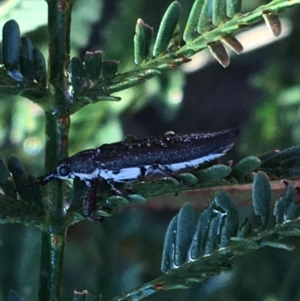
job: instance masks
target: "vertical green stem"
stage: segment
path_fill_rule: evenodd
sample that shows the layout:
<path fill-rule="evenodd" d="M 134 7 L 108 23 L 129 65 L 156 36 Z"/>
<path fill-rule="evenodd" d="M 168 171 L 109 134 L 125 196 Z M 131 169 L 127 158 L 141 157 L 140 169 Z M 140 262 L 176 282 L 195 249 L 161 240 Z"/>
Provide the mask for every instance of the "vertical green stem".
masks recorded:
<path fill-rule="evenodd" d="M 45 130 L 46 134 L 45 165 L 46 172 L 52 171 L 60 160 L 68 155 L 68 143 L 70 124 L 70 119 L 69 106 L 70 102 L 67 83 L 66 71 L 66 65 L 69 61 L 70 49 L 70 34 L 71 10 L 74 0 L 48 0 L 48 22 L 49 44 L 48 78 L 49 98 L 48 100 L 51 104 L 51 111 L 46 113 L 46 125 Z M 63 226 L 64 210 L 63 204 L 64 190 L 62 181 L 52 181 L 47 185 L 48 191 L 47 199 L 48 215 L 48 229 L 42 233 L 42 243 L 40 272 L 39 295 L 39 301 L 56 301 L 61 300 L 61 292 L 63 261 L 66 236 L 66 230 Z"/>

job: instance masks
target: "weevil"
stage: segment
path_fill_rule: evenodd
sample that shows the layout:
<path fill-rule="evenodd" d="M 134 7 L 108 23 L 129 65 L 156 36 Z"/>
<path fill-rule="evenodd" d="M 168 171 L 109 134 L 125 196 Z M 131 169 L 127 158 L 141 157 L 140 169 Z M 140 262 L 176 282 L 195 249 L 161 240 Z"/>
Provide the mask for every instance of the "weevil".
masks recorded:
<path fill-rule="evenodd" d="M 57 166 L 55 170 L 39 178 L 39 183 L 44 185 L 53 179 L 67 180 L 77 178 L 85 182 L 87 186 L 94 190 L 93 183 L 100 178 L 106 180 L 114 191 L 118 193 L 123 193 L 114 187 L 114 183 L 131 183 L 137 180 L 148 178 L 155 175 L 171 176 L 184 170 L 194 168 L 202 164 L 216 159 L 224 155 L 234 144 L 235 139 L 238 133 L 238 129 L 229 129 L 222 131 L 214 132 L 183 134 L 179 134 L 169 133 L 162 136 L 120 142 L 109 144 L 105 144 L 97 148 L 84 150 L 70 157 L 64 158 Z M 87 217 L 91 214 L 94 201 L 90 198 L 84 201 L 84 210 Z"/>

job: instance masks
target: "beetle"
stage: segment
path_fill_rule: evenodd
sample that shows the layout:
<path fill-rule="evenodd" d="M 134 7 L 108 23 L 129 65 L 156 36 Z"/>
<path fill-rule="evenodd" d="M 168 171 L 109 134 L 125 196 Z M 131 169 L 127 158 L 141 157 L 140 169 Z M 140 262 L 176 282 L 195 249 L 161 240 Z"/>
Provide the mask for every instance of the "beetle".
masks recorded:
<path fill-rule="evenodd" d="M 238 133 L 238 129 L 229 129 L 224 131 L 203 133 L 197 133 L 178 135 L 172 133 L 168 133 L 162 136 L 126 141 L 103 145 L 98 148 L 85 150 L 78 153 L 70 157 L 64 158 L 58 165 L 55 170 L 40 178 L 40 184 L 45 185 L 51 180 L 57 178 L 57 179 L 66 180 L 77 177 L 81 180 L 85 181 L 86 185 L 90 186 L 92 180 L 99 178 L 105 179 L 111 185 L 116 182 L 131 182 L 143 178 L 147 178 L 156 174 L 169 175 L 188 169 L 194 168 L 201 164 L 214 160 L 224 155 L 233 146 L 235 138 Z"/>
<path fill-rule="evenodd" d="M 131 183 L 137 180 L 151 177 L 155 175 L 168 176 L 172 176 L 181 171 L 194 168 L 202 164 L 219 158 L 232 148 L 239 129 L 228 129 L 223 131 L 185 134 L 180 134 L 168 133 L 162 136 L 130 140 L 109 144 L 105 144 L 97 148 L 84 150 L 62 160 L 53 171 L 39 178 L 39 183 L 43 185 L 54 179 L 66 180 L 77 178 L 85 182 L 87 186 L 91 188 L 87 195 L 91 196 L 91 191 L 95 189 L 95 181 L 100 178 L 106 180 L 114 191 L 119 194 L 123 193 L 114 187 L 114 183 Z M 93 210 L 87 204 L 94 204 L 92 199 L 84 201 L 85 209 L 85 215 L 89 216 Z"/>

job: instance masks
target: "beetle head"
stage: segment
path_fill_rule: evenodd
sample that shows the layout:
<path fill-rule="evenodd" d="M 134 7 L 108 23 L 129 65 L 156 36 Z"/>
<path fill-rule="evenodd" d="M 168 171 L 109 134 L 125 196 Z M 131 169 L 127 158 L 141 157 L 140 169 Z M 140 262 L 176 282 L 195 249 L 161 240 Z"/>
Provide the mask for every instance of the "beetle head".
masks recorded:
<path fill-rule="evenodd" d="M 41 177 L 39 181 L 40 184 L 43 185 L 47 184 L 50 181 L 55 178 L 63 180 L 67 180 L 74 177 L 70 167 L 70 162 L 69 158 L 66 158 L 61 161 L 61 162 L 56 168 L 54 171 L 46 175 Z"/>

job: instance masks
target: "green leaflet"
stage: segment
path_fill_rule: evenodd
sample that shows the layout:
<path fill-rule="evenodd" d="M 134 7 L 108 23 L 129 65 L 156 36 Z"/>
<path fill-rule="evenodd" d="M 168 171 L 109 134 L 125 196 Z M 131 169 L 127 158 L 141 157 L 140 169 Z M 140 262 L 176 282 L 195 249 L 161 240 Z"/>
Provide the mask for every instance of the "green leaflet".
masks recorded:
<path fill-rule="evenodd" d="M 227 0 L 226 3 L 226 13 L 229 18 L 233 18 L 236 14 L 240 13 L 241 11 L 242 0 Z"/>
<path fill-rule="evenodd" d="M 212 24 L 211 11 L 211 6 L 210 8 L 211 2 L 210 0 L 205 0 L 203 5 L 202 8 L 200 16 L 198 20 L 197 28 L 197 32 L 200 34 L 202 34 L 210 29 L 210 28 Z"/>
<path fill-rule="evenodd" d="M 70 74 L 72 86 L 75 92 L 79 90 L 83 85 L 84 81 L 84 69 L 83 64 L 80 58 L 78 57 L 73 57 L 70 62 Z"/>
<path fill-rule="evenodd" d="M 260 171 L 255 175 L 253 183 L 252 195 L 254 211 L 256 215 L 260 216 L 262 223 L 262 228 L 266 227 L 270 216 L 271 194 L 271 190 L 269 181 L 267 176 L 264 172 Z"/>
<path fill-rule="evenodd" d="M 200 255 L 204 255 L 205 253 L 205 243 L 207 239 L 210 223 L 215 214 L 213 210 L 213 205 L 212 207 L 211 202 L 203 211 L 200 215 L 198 220 L 197 227 L 192 240 L 190 248 L 188 258 L 192 259 L 193 260 L 197 259 Z"/>
<path fill-rule="evenodd" d="M 174 1 L 168 8 L 163 17 L 161 21 L 157 36 L 155 40 L 153 51 L 153 56 L 158 56 L 162 54 L 166 51 L 169 44 L 172 38 L 175 29 L 179 19 L 181 12 L 181 6 L 178 1 Z"/>
<path fill-rule="evenodd" d="M 198 179 L 193 174 L 189 173 L 183 173 L 178 176 L 178 179 L 179 177 L 181 183 L 186 186 L 191 187 L 197 183 L 198 183 Z"/>
<path fill-rule="evenodd" d="M 203 5 L 205 0 L 196 0 L 193 5 L 187 21 L 185 29 L 183 33 L 183 40 L 188 43 L 188 42 L 193 40 L 197 34 L 197 28 L 198 20 L 202 10 Z"/>
<path fill-rule="evenodd" d="M 282 163 L 292 158 L 300 158 L 300 145 L 298 145 L 283 150 L 281 151 L 268 152 L 268 153 L 263 155 L 262 154 L 263 158 L 261 166 L 263 168 L 272 168 L 281 166 Z"/>
<path fill-rule="evenodd" d="M 209 183 L 214 184 L 218 183 L 231 173 L 231 171 L 232 171 L 230 167 L 222 164 L 217 164 L 202 170 L 195 172 L 195 174 L 201 184 L 204 184 Z"/>
<path fill-rule="evenodd" d="M 29 204 L 32 204 L 39 208 L 43 209 L 43 200 L 41 190 L 39 185 L 30 185 L 35 183 L 35 178 L 31 176 L 28 176 L 21 162 L 16 156 L 11 156 L 8 161 L 8 170 L 12 173 L 14 182 L 18 189 L 18 193 L 23 201 Z"/>
<path fill-rule="evenodd" d="M 232 169 L 232 176 L 239 178 L 243 177 L 249 174 L 255 170 L 260 166 L 261 162 L 257 157 L 253 156 L 249 156 L 245 158 L 244 158 L 234 165 Z"/>
<path fill-rule="evenodd" d="M 287 208 L 285 212 L 285 217 L 288 221 L 289 220 L 293 219 L 299 216 L 300 214 L 300 203 L 298 203 L 292 202 Z"/>
<path fill-rule="evenodd" d="M 195 228 L 195 213 L 193 207 L 189 203 L 185 203 L 182 207 L 179 212 L 178 216 L 176 232 L 175 252 L 174 255 L 174 262 L 176 266 L 179 266 L 185 262 L 189 247 L 192 240 L 193 235 Z"/>
<path fill-rule="evenodd" d="M 14 20 L 9 20 L 11 21 L 6 22 L 3 28 L 3 39 L 2 44 L 3 58 L 3 62 L 6 69 L 10 71 L 19 69 L 18 68 L 19 59 L 20 53 L 20 31 L 18 23 Z"/>
<path fill-rule="evenodd" d="M 253 232 L 253 225 L 250 219 L 246 218 L 246 219 L 238 233 L 238 237 L 243 238 L 247 238 L 252 236 Z"/>
<path fill-rule="evenodd" d="M 280 224 L 284 222 L 286 219 L 285 213 L 289 206 L 292 204 L 293 200 L 294 192 L 295 192 L 293 186 L 289 183 L 287 181 L 283 181 L 283 182 L 286 187 L 286 193 L 279 198 L 275 203 L 273 211 L 273 215 L 274 215 L 276 220 L 276 224 Z"/>
<path fill-rule="evenodd" d="M 118 69 L 119 61 L 113 60 L 103 60 L 102 63 L 101 78 L 105 80 L 112 80 L 115 76 L 117 72 Z"/>
<path fill-rule="evenodd" d="M 216 212 L 216 213 L 213 217 L 210 222 L 207 239 L 206 238 L 205 243 L 204 254 L 210 254 L 214 252 L 218 247 L 219 242 L 221 234 L 221 228 L 224 222 L 223 216 L 220 212 Z"/>
<path fill-rule="evenodd" d="M 212 3 L 212 23 L 216 26 L 217 26 L 221 23 L 226 21 L 226 4 L 227 0 L 213 0 Z"/>
<path fill-rule="evenodd" d="M 0 224 L 13 223 L 21 223 L 24 225 L 34 225 L 43 228 L 46 222 L 45 220 L 46 216 L 44 211 L 31 204 L 24 201 L 9 197 L 0 193 Z"/>
<path fill-rule="evenodd" d="M 238 210 L 236 205 L 233 200 L 229 194 L 223 191 L 218 191 L 220 192 L 217 192 L 213 200 L 213 204 L 222 210 L 226 216 L 224 223 L 222 226 L 221 230 L 221 234 L 219 246 L 222 247 L 226 247 L 229 245 L 230 239 L 231 237 L 236 236 L 238 231 L 239 219 Z"/>
<path fill-rule="evenodd" d="M 99 80 L 101 72 L 102 66 L 102 53 L 101 51 L 97 51 L 93 52 L 87 51 L 85 54 L 84 60 L 85 72 L 85 80 L 88 81 L 95 81 Z"/>
<path fill-rule="evenodd" d="M 148 25 L 144 23 L 142 19 L 138 19 L 137 22 L 135 30 L 134 43 L 134 60 L 135 64 L 139 65 L 140 64 L 149 57 L 151 44 L 152 44 L 153 36 L 153 28 Z"/>
<path fill-rule="evenodd" d="M 46 69 L 45 60 L 42 54 L 38 49 L 34 48 L 30 39 L 26 36 L 20 37 L 20 30 L 18 25 L 16 21 L 10 20 L 4 25 L 3 30 L 3 58 L 4 66 L 9 72 L 10 70 L 9 74 L 15 81 L 20 82 L 24 81 L 24 78 L 31 82 L 35 80 L 40 83 L 45 87 L 46 83 Z M 21 75 L 18 69 L 20 67 Z M 30 91 L 28 94 L 31 95 Z"/>
<path fill-rule="evenodd" d="M 20 56 L 19 60 L 20 70 L 23 76 L 24 77 L 31 81 L 33 81 L 34 80 L 36 76 L 35 71 L 35 63 L 33 53 L 33 46 L 31 40 L 27 37 L 25 36 L 21 38 Z"/>
<path fill-rule="evenodd" d="M 166 273 L 170 268 L 171 270 L 174 266 L 174 251 L 176 239 L 176 232 L 178 219 L 178 215 L 175 215 L 172 219 L 167 229 L 164 241 L 164 242 L 161 265 L 161 272 Z"/>
<path fill-rule="evenodd" d="M 286 215 L 285 224 L 277 223 L 275 228 L 270 225 L 270 229 L 266 230 L 267 221 L 269 217 L 270 195 L 269 182 L 267 176 L 262 172 L 258 172 L 255 177 L 253 185 L 253 204 L 256 214 L 261 216 L 262 223 L 263 227 L 260 226 L 253 231 L 253 225 L 250 219 L 246 219 L 239 232 L 237 230 L 239 221 L 237 208 L 230 195 L 223 191 L 217 192 L 213 200 L 209 205 L 201 214 L 187 253 L 186 260 L 180 266 L 169 263 L 174 260 L 174 249 L 176 244 L 178 224 L 178 214 L 173 218 L 168 228 L 165 240 L 163 257 L 166 264 L 162 262 L 163 272 L 166 272 L 165 276 L 160 277 L 152 282 L 160 281 L 165 284 L 163 289 L 168 289 L 182 286 L 186 287 L 189 283 L 200 282 L 207 277 L 217 275 L 223 270 L 227 270 L 231 268 L 231 259 L 266 246 L 288 250 L 293 250 L 293 246 L 278 241 L 286 236 L 300 236 L 299 227 L 300 223 L 298 219 L 300 212 L 290 220 Z M 280 198 L 281 205 L 275 205 L 274 211 L 277 217 L 281 216 L 286 212 L 286 208 L 295 203 L 290 203 L 293 192 L 293 188 L 289 183 L 285 182 L 287 189 L 286 195 Z M 189 213 L 193 222 L 194 213 L 192 209 L 185 210 L 184 220 L 188 220 Z M 191 228 L 188 225 L 186 236 L 190 232 Z M 288 197 L 289 201 L 283 200 L 284 197 Z M 188 208 L 186 203 L 183 208 Z M 180 234 L 184 237 L 184 233 Z"/>
<path fill-rule="evenodd" d="M 46 87 L 46 64 L 44 56 L 38 48 L 34 47 L 33 49 L 33 53 L 35 70 L 35 77 L 36 81 L 44 87 Z"/>
<path fill-rule="evenodd" d="M 17 188 L 25 186 L 28 184 L 27 177 L 25 170 L 22 164 L 19 159 L 15 156 L 13 156 L 9 158 L 8 163 L 8 168 L 12 175 L 13 175 L 13 179 L 15 184 Z M 28 203 L 32 203 L 33 199 L 32 193 L 30 188 L 23 188 L 25 189 L 20 189 L 19 194 L 22 199 Z"/>

